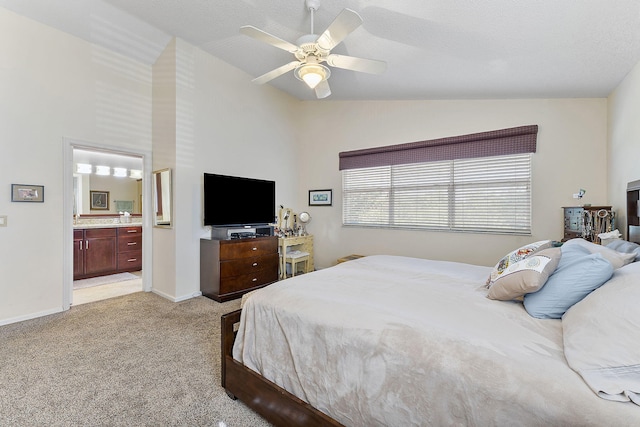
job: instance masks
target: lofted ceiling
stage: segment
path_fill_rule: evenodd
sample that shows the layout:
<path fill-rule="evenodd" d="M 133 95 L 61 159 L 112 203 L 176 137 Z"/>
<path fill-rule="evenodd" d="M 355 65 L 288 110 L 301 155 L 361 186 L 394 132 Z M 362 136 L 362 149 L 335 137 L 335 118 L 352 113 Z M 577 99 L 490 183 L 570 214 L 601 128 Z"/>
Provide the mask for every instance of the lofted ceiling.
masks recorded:
<path fill-rule="evenodd" d="M 323 0 L 315 16 L 315 33 L 321 33 L 345 7 L 360 14 L 365 22 L 334 49 L 332 53 L 384 60 L 389 65 L 383 75 L 372 75 L 332 68 L 330 100 L 481 99 L 607 97 L 640 59 L 640 2 L 633 0 Z M 0 0 L 0 6 L 150 64 L 154 62 L 172 37 L 179 37 L 246 72 L 249 80 L 291 61 L 293 55 L 238 33 L 241 26 L 252 25 L 291 42 L 310 32 L 310 16 L 303 0 Z M 267 83 L 301 100 L 315 100 L 315 94 L 290 72 Z"/>

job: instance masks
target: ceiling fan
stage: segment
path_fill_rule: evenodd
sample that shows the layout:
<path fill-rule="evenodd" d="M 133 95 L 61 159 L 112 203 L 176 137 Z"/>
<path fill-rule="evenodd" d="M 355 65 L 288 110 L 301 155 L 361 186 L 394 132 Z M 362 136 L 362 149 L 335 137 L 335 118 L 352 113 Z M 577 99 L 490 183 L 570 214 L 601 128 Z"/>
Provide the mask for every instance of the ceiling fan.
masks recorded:
<path fill-rule="evenodd" d="M 295 56 L 295 60 L 262 75 L 252 80 L 256 84 L 263 84 L 292 70 L 296 78 L 305 82 L 310 88 L 315 90 L 317 98 L 325 98 L 331 94 L 328 78 L 332 75 L 330 70 L 323 62 L 333 67 L 372 74 L 380 74 L 386 70 L 386 62 L 382 61 L 335 54 L 331 54 L 331 50 L 362 24 L 363 20 L 355 11 L 345 8 L 321 35 L 314 34 L 314 12 L 319 8 L 320 0 L 306 0 L 306 5 L 311 15 L 311 33 L 300 37 L 294 44 L 279 38 L 255 27 L 248 25 L 240 28 L 240 32 L 243 34 L 291 53 Z"/>

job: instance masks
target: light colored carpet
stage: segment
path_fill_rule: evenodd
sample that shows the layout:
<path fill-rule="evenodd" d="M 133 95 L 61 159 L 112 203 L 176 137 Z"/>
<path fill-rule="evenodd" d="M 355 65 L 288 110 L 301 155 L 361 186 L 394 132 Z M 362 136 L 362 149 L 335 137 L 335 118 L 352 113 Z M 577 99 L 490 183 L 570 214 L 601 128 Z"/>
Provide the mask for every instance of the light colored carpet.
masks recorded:
<path fill-rule="evenodd" d="M 239 308 L 240 299 L 220 304 L 203 296 L 175 304 L 152 293 L 138 292 L 133 294 L 74 307 L 66 312 L 0 327 L 0 426 L 11 426 L 270 426 L 267 422 L 238 401 L 231 400 L 220 385 L 220 315 Z"/>
<path fill-rule="evenodd" d="M 90 278 L 77 280 L 73 281 L 73 289 L 81 289 L 89 287 L 99 286 L 108 284 L 130 280 L 138 279 L 140 277 L 133 274 L 126 272 L 120 273 Z"/>

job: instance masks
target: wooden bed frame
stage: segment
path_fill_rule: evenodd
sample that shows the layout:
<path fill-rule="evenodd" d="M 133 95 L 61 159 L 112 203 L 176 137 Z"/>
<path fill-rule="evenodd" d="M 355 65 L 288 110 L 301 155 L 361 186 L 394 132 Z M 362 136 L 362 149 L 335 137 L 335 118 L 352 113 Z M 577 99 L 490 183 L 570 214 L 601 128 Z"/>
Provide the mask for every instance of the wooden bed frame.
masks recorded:
<path fill-rule="evenodd" d="M 240 321 L 241 309 L 221 316 L 221 368 L 222 386 L 231 399 L 238 399 L 273 424 L 277 426 L 301 426 L 310 427 L 333 426 L 338 427 L 342 425 L 302 400 L 233 359 L 232 351 L 237 331 L 235 327 Z"/>

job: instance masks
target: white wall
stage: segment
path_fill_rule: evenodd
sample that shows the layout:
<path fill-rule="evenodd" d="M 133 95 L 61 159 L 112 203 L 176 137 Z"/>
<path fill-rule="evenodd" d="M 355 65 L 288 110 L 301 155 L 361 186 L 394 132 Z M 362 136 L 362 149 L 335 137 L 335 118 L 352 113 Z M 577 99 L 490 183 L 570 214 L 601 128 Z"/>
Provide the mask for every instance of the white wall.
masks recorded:
<path fill-rule="evenodd" d="M 299 159 L 301 179 L 295 211 L 308 210 L 313 218 L 307 229 L 315 235 L 316 264 L 320 267 L 334 265 L 337 258 L 353 253 L 368 255 L 382 253 L 451 260 L 491 266 L 506 252 L 524 243 L 544 239 L 562 239 L 563 206 L 573 206 L 576 202 L 571 196 L 581 187 L 588 191 L 580 203 L 603 204 L 607 202 L 606 168 L 607 104 L 606 99 L 551 99 L 543 100 L 417 101 L 373 102 L 304 102 L 302 129 L 317 129 L 300 135 L 302 153 Z M 343 151 L 417 141 L 519 126 L 539 124 L 537 153 L 533 157 L 533 220 L 531 236 L 511 236 L 419 231 L 395 231 L 379 229 L 347 228 L 341 226 L 341 174 L 338 169 L 338 152 Z M 307 190 L 333 188 L 333 207 L 307 207 Z"/>
<path fill-rule="evenodd" d="M 153 168 L 174 168 L 174 230 L 153 229 L 154 287 L 173 300 L 185 299 L 199 290 L 199 238 L 209 232 L 202 224 L 202 173 L 209 172 L 277 180 L 277 203 L 312 215 L 309 231 L 315 234 L 316 264 L 322 268 L 333 264 L 338 257 L 351 253 L 388 253 L 489 264 L 520 243 L 545 238 L 562 238 L 562 206 L 575 204 L 571 196 L 579 187 L 588 189 L 582 203 L 602 204 L 610 201 L 619 206 L 618 183 L 639 179 L 633 164 L 637 157 L 639 79 L 637 67 L 611 98 L 609 116 L 612 123 L 610 153 L 607 152 L 607 99 L 561 100 L 350 102 L 299 102 L 270 87 L 250 84 L 251 77 L 178 39 L 163 60 L 175 62 L 168 82 L 175 92 L 173 105 L 152 105 L 152 68 L 0 8 L 0 120 L 2 155 L 0 159 L 0 215 L 8 215 L 8 226 L 0 229 L 0 323 L 7 323 L 62 310 L 63 242 L 63 137 L 137 151 L 152 150 L 152 113 L 163 113 L 153 121 L 153 131 L 170 139 L 153 147 Z M 341 176 L 337 166 L 340 151 L 491 130 L 526 124 L 540 124 L 538 153 L 534 157 L 534 213 L 533 236 L 512 237 L 465 234 L 356 229 L 344 229 L 341 225 Z M 10 183 L 45 185 L 45 204 L 10 203 Z M 334 188 L 334 207 L 307 207 L 307 190 Z M 611 200 L 607 198 L 607 153 L 610 158 Z M 156 271 L 157 264 L 167 267 L 165 271 Z M 162 114 L 173 119 L 162 123 Z"/>
<path fill-rule="evenodd" d="M 164 50 L 153 66 L 153 144 L 152 167 L 153 171 L 168 168 L 172 169 L 172 190 L 175 190 L 176 164 L 176 59 L 176 42 L 174 39 Z M 152 279 L 154 292 L 171 299 L 175 299 L 176 295 L 175 279 L 176 239 L 176 217 L 175 210 L 172 214 L 172 222 L 173 228 L 152 228 L 153 246 Z"/>
<path fill-rule="evenodd" d="M 63 136 L 124 149 L 151 150 L 151 68 L 41 24 L 0 8 L 0 126 L 2 130 L 0 164 L 0 215 L 8 215 L 8 226 L 0 228 L 0 325 L 61 310 L 63 305 L 63 239 L 72 237 L 63 235 Z M 45 185 L 45 203 L 11 203 L 10 183 Z"/>
<path fill-rule="evenodd" d="M 154 289 L 158 279 L 168 286 L 161 285 L 162 293 L 176 300 L 188 298 L 199 292 L 199 250 L 200 238 L 210 234 L 209 228 L 203 226 L 202 210 L 203 190 L 203 172 L 276 180 L 277 204 L 289 204 L 294 198 L 297 185 L 296 142 L 294 131 L 297 101 L 271 87 L 252 85 L 250 76 L 177 38 L 162 55 L 162 61 L 168 60 L 175 69 L 174 83 L 167 83 L 174 86 L 175 110 L 168 108 L 156 114 L 155 88 L 157 84 L 156 75 L 171 76 L 170 65 L 157 63 L 154 67 L 154 168 L 174 167 L 174 201 L 173 230 L 154 230 Z M 172 152 L 163 154 L 164 163 L 156 158 L 157 148 Z M 155 118 L 160 118 L 164 111 L 169 111 L 162 124 L 157 124 Z M 156 238 L 168 239 L 173 233 L 173 240 L 165 242 Z M 157 146 L 156 140 L 165 141 Z"/>
<path fill-rule="evenodd" d="M 626 187 L 628 182 L 640 180 L 640 63 L 638 63 L 609 97 L 609 129 L 608 164 L 609 175 L 608 179 L 609 187 L 609 201 L 618 214 L 618 229 L 626 236 L 627 221 L 626 216 Z"/>

